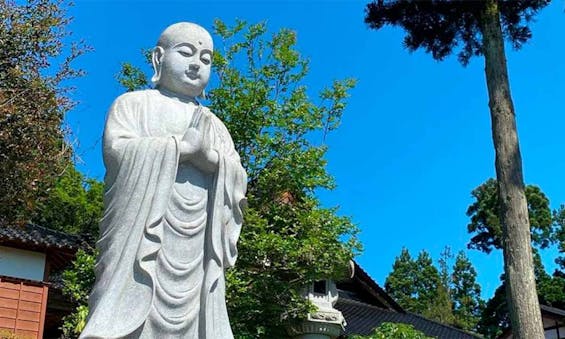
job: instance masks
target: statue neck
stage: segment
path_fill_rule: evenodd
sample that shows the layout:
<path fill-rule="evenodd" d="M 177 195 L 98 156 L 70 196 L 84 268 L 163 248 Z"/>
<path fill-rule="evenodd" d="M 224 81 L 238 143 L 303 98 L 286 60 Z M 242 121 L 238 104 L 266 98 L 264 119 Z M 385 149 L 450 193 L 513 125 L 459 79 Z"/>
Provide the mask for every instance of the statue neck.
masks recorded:
<path fill-rule="evenodd" d="M 195 97 L 186 96 L 181 94 L 176 93 L 159 86 L 155 88 L 163 95 L 172 99 L 177 100 L 184 103 L 192 103 L 196 105 L 200 105 L 200 104 L 196 99 Z"/>

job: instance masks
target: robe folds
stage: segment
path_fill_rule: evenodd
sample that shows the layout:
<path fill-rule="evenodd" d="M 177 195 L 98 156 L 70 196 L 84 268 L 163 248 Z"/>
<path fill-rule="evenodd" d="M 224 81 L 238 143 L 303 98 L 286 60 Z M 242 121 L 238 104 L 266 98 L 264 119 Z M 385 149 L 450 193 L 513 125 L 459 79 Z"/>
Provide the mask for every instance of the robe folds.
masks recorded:
<path fill-rule="evenodd" d="M 90 313 L 80 338 L 160 338 L 217 339 L 232 338 L 225 302 L 224 269 L 234 265 L 237 255 L 236 245 L 242 224 L 247 178 L 231 138 L 223 123 L 206 108 L 182 102 L 153 89 L 128 93 L 116 99 L 109 111 L 104 132 L 103 149 L 106 171 L 105 212 L 100 224 L 99 255 L 95 266 L 96 282 L 89 300 Z M 218 153 L 218 163 L 214 173 L 204 173 L 187 160 L 181 161 L 179 145 L 195 114 L 210 114 L 207 136 L 212 150 Z"/>

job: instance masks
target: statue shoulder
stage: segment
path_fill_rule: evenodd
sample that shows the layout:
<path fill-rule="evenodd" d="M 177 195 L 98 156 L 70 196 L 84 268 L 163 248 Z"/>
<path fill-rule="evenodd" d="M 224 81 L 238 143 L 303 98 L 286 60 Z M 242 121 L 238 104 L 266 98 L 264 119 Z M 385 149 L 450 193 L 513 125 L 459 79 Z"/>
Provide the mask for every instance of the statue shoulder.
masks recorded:
<path fill-rule="evenodd" d="M 212 123 L 217 126 L 223 131 L 228 132 L 227 128 L 221 119 L 216 116 L 208 107 L 204 106 L 202 106 L 203 108 L 203 113 L 207 115 L 210 115 Z"/>
<path fill-rule="evenodd" d="M 152 89 L 145 90 L 141 90 L 137 91 L 127 92 L 117 97 L 114 101 L 114 105 L 121 104 L 130 105 L 134 105 L 138 104 L 143 103 L 148 99 L 157 95 L 156 90 Z"/>

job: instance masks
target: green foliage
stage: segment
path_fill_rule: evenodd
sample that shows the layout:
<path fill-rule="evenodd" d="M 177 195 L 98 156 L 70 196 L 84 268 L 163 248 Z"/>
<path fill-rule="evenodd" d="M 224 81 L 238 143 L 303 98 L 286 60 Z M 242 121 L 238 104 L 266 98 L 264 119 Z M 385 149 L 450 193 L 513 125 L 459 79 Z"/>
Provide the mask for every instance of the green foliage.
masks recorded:
<path fill-rule="evenodd" d="M 455 324 L 455 317 L 453 311 L 453 304 L 448 288 L 442 284 L 439 284 L 436 288 L 436 290 L 430 293 L 433 297 L 429 302 L 422 314 L 426 318 L 434 320 L 444 324 Z"/>
<path fill-rule="evenodd" d="M 120 72 L 116 75 L 116 79 L 128 92 L 131 91 L 144 89 L 149 88 L 149 83 L 146 76 L 145 72 L 141 69 L 128 62 L 122 63 Z M 142 52 L 146 63 L 151 63 L 151 49 L 143 49 Z"/>
<path fill-rule="evenodd" d="M 400 0 L 390 1 L 374 0 L 366 6 L 365 22 L 373 29 L 379 29 L 386 25 L 400 26 L 407 32 L 404 41 L 405 47 L 412 51 L 422 48 L 437 60 L 442 60 L 453 52 L 457 47 L 461 47 L 457 55 L 459 60 L 463 65 L 467 65 L 471 57 L 483 54 L 483 45 L 481 27 L 481 21 L 487 5 L 487 1 L 445 0 L 420 1 Z M 511 43 L 514 48 L 518 49 L 531 38 L 531 31 L 528 25 L 536 14 L 548 4 L 551 0 L 525 0 L 521 1 L 505 0 L 499 0 L 498 5 L 504 37 Z"/>
<path fill-rule="evenodd" d="M 422 332 L 415 329 L 412 325 L 399 323 L 393 323 L 385 322 L 375 329 L 373 333 L 367 336 L 354 335 L 349 337 L 351 339 L 433 339 L 434 337 L 427 336 Z"/>
<path fill-rule="evenodd" d="M 452 318 L 451 314 L 451 307 L 447 291 L 448 287 L 441 284 L 441 278 L 438 270 L 433 264 L 431 256 L 425 251 L 421 251 L 416 261 L 416 277 L 415 285 L 417 297 L 417 310 L 414 311 L 434 320 L 440 321 Z M 445 294 L 443 299 L 440 294 Z"/>
<path fill-rule="evenodd" d="M 396 258 L 392 271 L 386 279 L 385 284 L 385 289 L 405 310 L 416 313 L 433 320 L 469 331 L 475 331 L 483 306 L 483 302 L 480 297 L 480 287 L 476 282 L 476 271 L 462 250 L 458 254 L 451 270 L 449 266 L 452 255 L 449 248 L 443 251 L 439 261 L 440 271 L 435 267 L 427 251 L 422 251 L 416 260 L 412 259 L 407 249 L 402 249 L 400 256 Z"/>
<path fill-rule="evenodd" d="M 437 321 L 450 323 L 453 321 L 453 317 L 449 295 L 449 286 L 442 285 L 442 278 L 439 271 L 433 265 L 431 257 L 426 251 L 422 251 L 416 260 L 412 259 L 407 249 L 403 248 L 400 256 L 396 258 L 392 271 L 386 279 L 385 284 L 385 289 L 405 310 L 424 315 L 424 316 Z"/>
<path fill-rule="evenodd" d="M 476 282 L 477 272 L 463 251 L 460 251 L 456 258 L 451 279 L 451 295 L 453 302 L 453 307 L 455 318 L 455 325 L 467 331 L 476 330 L 478 322 L 480 318 L 484 303 L 480 296 L 481 292 L 481 286 Z"/>
<path fill-rule="evenodd" d="M 496 290 L 494 295 L 486 304 L 478 324 L 478 332 L 488 339 L 493 339 L 497 338 L 502 334 L 504 330 L 510 327 L 510 320 L 506 294 L 506 284 L 504 281 Z"/>
<path fill-rule="evenodd" d="M 73 303 L 77 306 L 74 312 L 64 317 L 62 328 L 64 338 L 77 338 L 86 324 L 86 318 L 88 314 L 88 297 L 95 280 L 94 268 L 96 255 L 96 252 L 87 252 L 81 249 L 77 253 L 76 257 L 70 268 L 63 272 L 63 294 L 70 298 Z"/>
<path fill-rule="evenodd" d="M 285 335 L 285 326 L 294 320 L 302 319 L 311 308 L 300 294 L 306 283 L 325 278 L 339 279 L 346 271 L 347 264 L 359 247 L 355 237 L 357 230 L 347 218 L 337 216 L 334 208 L 322 208 L 314 193 L 317 188 L 333 189 L 333 180 L 326 170 L 325 145 L 312 142 L 317 138 L 323 139 L 327 133 L 338 127 L 349 89 L 354 85 L 354 80 L 336 81 L 331 87 L 322 90 L 317 104 L 310 99 L 305 85 L 308 63 L 295 49 L 296 39 L 294 32 L 284 29 L 266 38 L 266 24 L 247 25 L 239 20 L 232 28 L 217 20 L 215 32 L 222 40 L 216 44 L 223 53 L 215 52 L 213 64 L 221 85 L 210 91 L 211 109 L 228 127 L 250 179 L 248 190 L 249 205 L 238 246 L 240 253 L 237 266 L 227 276 L 228 289 L 227 294 L 230 316 L 236 335 L 247 337 L 280 337 Z"/>
<path fill-rule="evenodd" d="M 386 25 L 398 26 L 405 29 L 404 46 L 411 51 L 422 48 L 437 60 L 442 60 L 459 47 L 458 58 L 463 65 L 467 65 L 472 56 L 485 55 L 485 73 L 489 97 L 489 105 L 492 121 L 492 133 L 496 154 L 495 165 L 501 190 L 501 197 L 495 190 L 488 192 L 483 200 L 487 206 L 478 205 L 470 207 L 469 216 L 478 216 L 469 226 L 469 233 L 477 232 L 469 246 L 486 252 L 505 244 L 505 265 L 512 288 L 508 294 L 514 298 L 512 305 L 512 321 L 522 336 L 540 336 L 543 331 L 542 322 L 530 320 L 539 316 L 537 303 L 531 289 L 532 275 L 529 244 L 524 243 L 524 234 L 532 230 L 532 238 L 541 247 L 547 246 L 547 231 L 551 226 L 551 219 L 547 225 L 541 220 L 531 228 L 521 216 L 525 213 L 524 199 L 528 193 L 524 192 L 522 166 L 515 122 L 515 115 L 510 92 L 504 48 L 504 39 L 518 49 L 532 36 L 528 25 L 537 13 L 548 4 L 551 0 L 525 0 L 521 1 L 503 0 L 474 1 L 456 0 L 435 0 L 423 1 L 401 0 L 374 0 L 367 5 L 365 21 L 371 28 L 379 29 Z M 530 204 L 545 202 L 538 194 L 539 200 L 528 199 Z M 529 216 L 547 220 L 544 213 L 538 216 L 534 213 Z M 499 202 L 502 207 L 499 221 Z M 521 307 L 529 312 L 518 312 Z"/>
<path fill-rule="evenodd" d="M 0 51 L 0 159 L 0 222 L 7 224 L 20 224 L 28 221 L 38 202 L 45 198 L 45 194 L 53 185 L 73 152 L 65 141 L 66 131 L 62 128 L 64 115 L 74 105 L 68 95 L 70 88 L 63 87 L 60 83 L 82 74 L 71 67 L 71 62 L 88 49 L 81 44 L 73 44 L 67 49 L 63 43 L 70 35 L 65 28 L 69 22 L 63 2 L 55 0 L 31 0 L 25 1 L 0 1 L 0 40 L 2 44 Z M 57 68 L 52 67 L 58 60 L 62 60 Z"/>
<path fill-rule="evenodd" d="M 467 227 L 469 233 L 475 234 L 471 239 L 468 247 L 480 250 L 486 253 L 490 253 L 493 248 L 499 249 L 502 248 L 501 238 L 503 233 L 500 217 L 500 208 L 497 184 L 495 179 L 488 179 L 486 182 L 474 189 L 471 193 L 475 200 L 468 208 L 467 213 L 471 220 Z M 532 242 L 542 248 L 548 247 L 551 242 L 553 221 L 548 199 L 538 186 L 527 185 L 525 189 L 526 199 L 527 200 Z"/>
<path fill-rule="evenodd" d="M 565 205 L 561 205 L 560 208 L 553 213 L 554 219 L 555 227 L 553 235 L 553 241 L 557 244 L 560 255 L 555 261 L 559 265 L 561 270 L 561 274 L 565 276 Z"/>
<path fill-rule="evenodd" d="M 498 216 L 499 211 L 496 180 L 490 179 L 472 191 L 472 194 L 476 200 L 469 208 L 467 213 L 471 218 L 471 222 L 468 226 L 469 231 L 478 233 L 471 239 L 469 247 L 479 249 L 488 253 L 494 248 L 501 248 L 500 238 L 502 233 L 500 220 Z M 563 208 L 551 213 L 549 206 L 549 201 L 539 187 L 528 185 L 526 191 L 532 235 L 532 242 L 542 248 L 548 247 L 552 242 L 563 243 L 563 222 L 565 215 Z M 486 303 L 478 324 L 478 331 L 487 338 L 497 338 L 510 324 L 505 292 L 506 288 L 506 281 L 503 275 L 501 285 L 496 291 L 494 296 Z M 551 275 L 547 274 L 543 265 L 538 251 L 533 249 L 536 282 L 538 297 L 541 304 L 558 307 L 565 307 L 565 277 L 558 271 Z M 563 253 L 563 245 L 558 249 Z M 468 318 L 474 321 L 475 316 Z M 560 257 L 556 260 L 559 264 Z"/>
<path fill-rule="evenodd" d="M 295 49 L 296 35 L 291 30 L 283 29 L 269 37 L 265 23 L 250 25 L 238 20 L 232 28 L 217 19 L 215 26 L 216 39 L 213 66 L 219 85 L 208 93 L 211 109 L 227 126 L 249 177 L 248 192 L 248 206 L 238 246 L 239 258 L 236 267 L 226 272 L 228 307 L 234 335 L 239 338 L 285 337 L 288 325 L 305 317 L 312 307 L 302 296 L 304 285 L 323 278 L 338 279 L 346 273 L 349 260 L 361 249 L 356 237 L 357 229 L 348 218 L 337 216 L 336 208 L 323 208 L 314 194 L 317 189 L 330 189 L 334 187 L 333 179 L 326 170 L 325 152 L 327 147 L 323 143 L 328 133 L 339 126 L 348 92 L 356 83 L 352 80 L 335 81 L 332 85 L 321 90 L 316 100 L 312 100 L 305 84 L 308 71 L 308 61 Z M 141 89 L 147 86 L 141 73 L 126 66 L 117 77 L 127 90 Z"/>
<path fill-rule="evenodd" d="M 540 255 L 538 251 L 534 249 L 533 256 L 535 268 L 536 286 L 540 303 L 546 305 L 561 308 L 565 308 L 565 277 L 561 272 L 557 271 L 552 275 L 549 275 L 546 271 Z"/>
<path fill-rule="evenodd" d="M 98 224 L 103 212 L 103 198 L 104 184 L 94 179 L 87 179 L 70 163 L 63 174 L 57 181 L 54 188 L 50 190 L 45 201 L 39 203 L 31 222 L 70 234 L 79 234 L 87 237 L 92 241 L 97 238 L 98 230 Z"/>
<path fill-rule="evenodd" d="M 27 335 L 15 334 L 12 330 L 2 329 L 0 329 L 0 338 L 3 339 L 31 339 L 34 337 Z"/>
<path fill-rule="evenodd" d="M 501 277 L 501 284 L 497 289 L 494 295 L 486 304 L 478 324 L 478 331 L 487 338 L 496 338 L 506 329 L 510 327 L 510 320 L 508 312 L 508 306 L 505 293 L 506 287 L 506 278 L 503 274 Z M 533 253 L 535 269 L 536 285 L 538 297 L 540 304 L 561 308 L 565 308 L 565 277 L 558 272 L 551 275 L 547 274 L 538 251 L 534 249 Z"/>
<path fill-rule="evenodd" d="M 415 288 L 416 284 L 416 265 L 407 248 L 403 248 L 400 255 L 395 260 L 392 271 L 387 277 L 385 281 L 385 289 L 387 293 L 405 309 L 409 311 L 416 311 L 417 306 L 415 300 L 417 297 L 417 292 Z"/>

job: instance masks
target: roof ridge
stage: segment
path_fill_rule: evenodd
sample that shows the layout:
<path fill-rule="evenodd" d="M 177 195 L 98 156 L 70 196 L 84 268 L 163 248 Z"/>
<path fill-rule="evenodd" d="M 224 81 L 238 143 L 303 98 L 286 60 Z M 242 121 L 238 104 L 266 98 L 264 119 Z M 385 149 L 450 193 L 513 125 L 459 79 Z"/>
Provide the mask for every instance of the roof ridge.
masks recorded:
<path fill-rule="evenodd" d="M 381 307 L 367 303 L 358 300 L 347 298 L 340 298 L 338 293 L 338 301 L 344 302 L 347 303 L 356 304 L 360 305 L 379 310 L 380 311 L 386 311 L 386 312 L 402 314 L 404 312 L 401 312 L 391 309 Z"/>
<path fill-rule="evenodd" d="M 354 276 L 360 278 L 357 272 L 359 272 L 362 277 L 372 286 L 368 286 L 368 287 L 376 289 L 377 294 L 381 296 L 389 305 L 392 308 L 400 312 L 406 312 L 403 307 L 399 304 L 369 275 L 361 266 L 361 265 L 354 260 L 352 260 L 354 264 Z"/>
<path fill-rule="evenodd" d="M 8 242 L 24 244 L 29 244 L 35 247 L 46 249 L 51 248 L 55 248 L 75 251 L 81 248 L 85 248 L 89 246 L 87 241 L 82 236 L 70 234 L 42 226 L 29 222 L 21 226 L 11 225 L 0 228 L 0 243 L 6 243 Z"/>
<path fill-rule="evenodd" d="M 79 235 L 72 234 L 60 231 L 43 226 L 35 223 L 29 222 L 25 225 L 27 226 L 36 227 L 34 228 L 39 228 L 47 232 L 57 234 L 63 236 L 75 238 L 78 240 L 82 240 L 82 237 Z"/>

